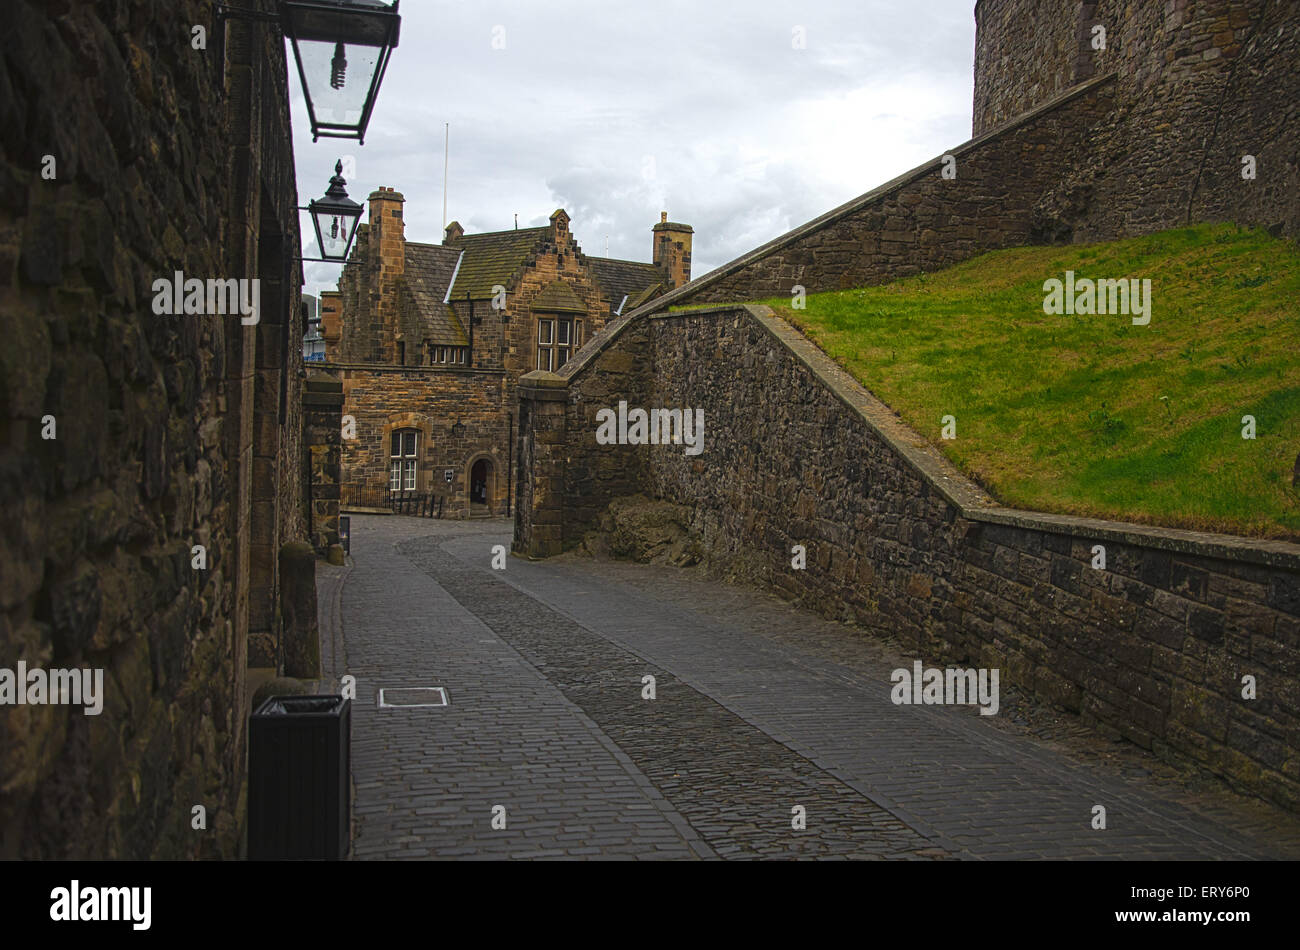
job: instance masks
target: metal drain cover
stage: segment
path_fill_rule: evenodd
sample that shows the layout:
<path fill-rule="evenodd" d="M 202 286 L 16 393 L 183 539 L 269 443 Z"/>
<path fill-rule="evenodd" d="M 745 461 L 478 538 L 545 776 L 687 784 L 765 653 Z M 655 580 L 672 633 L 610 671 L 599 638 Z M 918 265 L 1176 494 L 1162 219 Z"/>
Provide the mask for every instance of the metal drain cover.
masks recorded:
<path fill-rule="evenodd" d="M 379 690 L 378 704 L 379 708 L 413 708 L 446 706 L 450 703 L 444 687 L 419 687 L 417 688 L 385 688 Z"/>

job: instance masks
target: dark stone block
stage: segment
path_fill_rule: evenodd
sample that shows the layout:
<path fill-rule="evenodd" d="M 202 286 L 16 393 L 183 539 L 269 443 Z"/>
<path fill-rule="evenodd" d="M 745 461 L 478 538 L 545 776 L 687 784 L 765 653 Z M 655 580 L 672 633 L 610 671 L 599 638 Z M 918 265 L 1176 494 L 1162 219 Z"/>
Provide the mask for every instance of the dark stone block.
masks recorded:
<path fill-rule="evenodd" d="M 286 676 L 305 679 L 315 679 L 321 677 L 315 577 L 315 551 L 308 543 L 292 542 L 280 548 L 279 556 L 281 612 L 283 620 L 284 652 L 284 668 Z"/>
<path fill-rule="evenodd" d="M 91 564 L 83 563 L 69 576 L 51 585 L 48 592 L 48 614 L 54 638 L 56 657 L 66 659 L 83 656 L 86 648 L 95 634 L 102 606 L 102 596 L 98 572 Z"/>
<path fill-rule="evenodd" d="M 1170 570 L 1170 590 L 1174 593 L 1201 602 L 1205 601 L 1208 588 L 1208 574 L 1203 570 L 1191 566 L 1181 561 L 1173 561 Z"/>
<path fill-rule="evenodd" d="M 1277 610 L 1296 616 L 1300 616 L 1300 579 L 1293 574 L 1277 572 L 1269 580 L 1268 605 Z"/>
<path fill-rule="evenodd" d="M 1172 563 L 1172 558 L 1166 553 L 1154 550 L 1145 550 L 1142 554 L 1137 573 L 1138 579 L 1154 588 L 1169 589 Z"/>
<path fill-rule="evenodd" d="M 1053 554 L 1051 566 L 1051 585 L 1076 595 L 1083 595 L 1083 588 L 1081 578 L 1083 567 L 1079 562 L 1067 557 Z"/>
<path fill-rule="evenodd" d="M 1224 628 L 1224 616 L 1221 612 L 1205 607 L 1195 606 L 1190 609 L 1188 620 L 1188 630 L 1193 636 L 1210 644 L 1219 644 L 1223 642 Z"/>
<path fill-rule="evenodd" d="M 58 222 L 48 210 L 40 210 L 28 216 L 23 238 L 20 262 L 24 278 L 31 283 L 54 286 L 63 283 L 64 277 L 63 267 L 64 257 L 63 241 Z"/>
<path fill-rule="evenodd" d="M 183 680 L 193 619 L 189 596 L 185 594 L 151 619 L 148 628 L 154 687 L 155 691 L 168 700 L 174 698 L 184 684 Z"/>

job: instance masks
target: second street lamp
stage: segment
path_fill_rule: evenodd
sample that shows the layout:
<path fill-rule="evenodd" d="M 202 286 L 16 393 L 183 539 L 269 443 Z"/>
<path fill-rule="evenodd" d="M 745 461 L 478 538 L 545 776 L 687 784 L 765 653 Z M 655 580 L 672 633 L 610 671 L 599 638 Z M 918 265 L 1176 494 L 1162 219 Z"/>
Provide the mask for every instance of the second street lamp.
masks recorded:
<path fill-rule="evenodd" d="M 342 176 L 342 160 L 336 162 L 335 173 L 323 198 L 315 199 L 308 206 L 316 234 L 322 260 L 341 262 L 345 261 L 354 238 L 357 223 L 363 211 L 362 205 L 348 197 L 345 187 L 346 183 Z"/>

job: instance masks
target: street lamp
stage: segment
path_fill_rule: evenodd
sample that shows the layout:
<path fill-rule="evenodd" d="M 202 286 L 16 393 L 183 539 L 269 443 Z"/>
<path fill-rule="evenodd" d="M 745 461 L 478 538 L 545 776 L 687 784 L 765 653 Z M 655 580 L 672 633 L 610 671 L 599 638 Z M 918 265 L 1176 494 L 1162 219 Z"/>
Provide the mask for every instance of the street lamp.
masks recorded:
<path fill-rule="evenodd" d="M 218 3 L 214 6 L 221 42 L 218 55 L 224 84 L 224 21 L 240 19 L 277 24 L 284 36 L 291 41 L 304 93 L 314 141 L 322 137 L 356 138 L 364 145 L 364 136 L 391 51 L 398 43 L 400 21 L 398 0 L 389 5 L 377 0 L 274 0 L 276 13 Z"/>
<path fill-rule="evenodd" d="M 398 43 L 400 20 L 397 0 L 390 6 L 378 0 L 280 0 L 280 16 L 283 33 L 292 43 L 307 106 L 314 141 L 324 137 L 356 138 L 364 145 L 364 136 L 391 51 Z"/>
<path fill-rule="evenodd" d="M 342 262 L 346 260 L 355 235 L 356 225 L 363 211 L 363 206 L 348 197 L 342 175 L 342 163 L 340 159 L 336 164 L 335 173 L 323 198 L 311 200 L 308 207 L 317 237 L 322 260 Z"/>

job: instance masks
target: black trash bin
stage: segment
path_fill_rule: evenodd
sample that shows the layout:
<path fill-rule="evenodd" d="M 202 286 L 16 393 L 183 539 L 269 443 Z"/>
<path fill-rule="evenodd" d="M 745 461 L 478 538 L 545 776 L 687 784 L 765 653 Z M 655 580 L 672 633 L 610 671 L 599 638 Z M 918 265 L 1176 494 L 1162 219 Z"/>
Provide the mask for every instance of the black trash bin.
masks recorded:
<path fill-rule="evenodd" d="M 249 857 L 253 859 L 344 859 L 349 846 L 350 803 L 350 700 L 337 695 L 311 695 L 270 697 L 253 714 L 250 721 L 249 782 Z"/>

